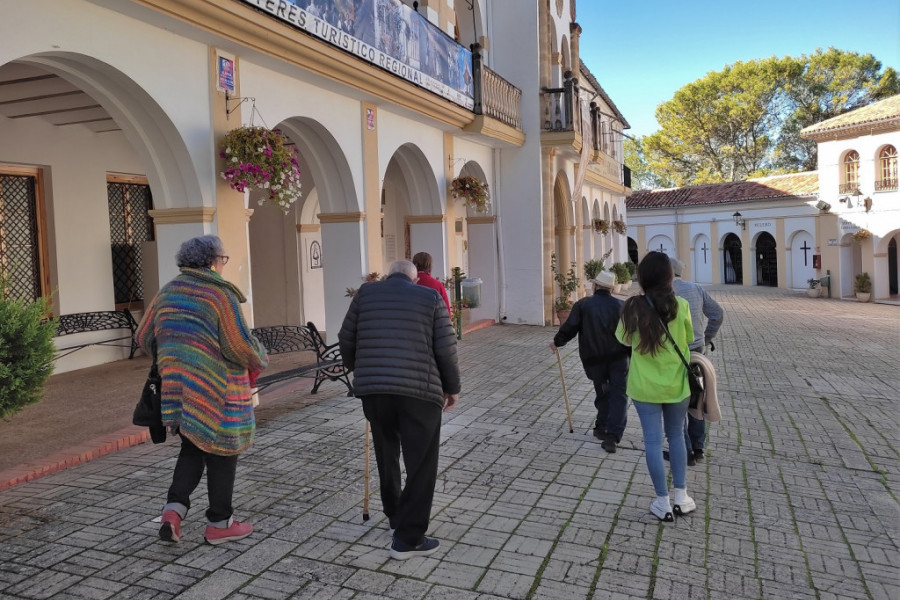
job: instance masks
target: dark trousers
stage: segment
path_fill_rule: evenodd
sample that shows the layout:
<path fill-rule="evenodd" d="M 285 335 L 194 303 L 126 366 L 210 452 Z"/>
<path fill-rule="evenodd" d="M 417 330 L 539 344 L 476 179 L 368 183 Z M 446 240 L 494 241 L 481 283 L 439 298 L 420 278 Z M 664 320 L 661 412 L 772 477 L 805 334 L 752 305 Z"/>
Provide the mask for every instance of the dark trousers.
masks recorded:
<path fill-rule="evenodd" d="M 370 423 L 380 483 L 380 488 L 383 510 L 395 532 L 395 537 L 407 544 L 416 546 L 422 543 L 428 527 L 437 477 L 442 409 L 436 404 L 420 399 L 396 395 L 364 395 L 362 402 L 365 416 Z M 406 482 L 402 489 L 400 464 L 401 446 L 406 475 Z"/>
<path fill-rule="evenodd" d="M 586 374 L 592 381 L 596 390 L 595 406 L 597 410 L 597 417 L 594 430 L 604 431 L 609 435 L 614 435 L 617 443 L 620 442 L 627 424 L 627 398 L 625 393 L 629 359 L 624 357 L 585 367 Z"/>
<path fill-rule="evenodd" d="M 702 419 L 697 419 L 688 413 L 685 428 L 685 435 L 686 445 L 688 450 L 703 450 L 705 445 L 706 425 L 706 421 Z"/>
<path fill-rule="evenodd" d="M 190 495 L 197 488 L 206 467 L 209 507 L 206 513 L 207 520 L 212 523 L 227 520 L 233 515 L 232 500 L 236 471 L 237 455 L 226 456 L 214 455 L 203 451 L 182 435 L 181 439 L 182 443 L 174 471 L 173 480 L 168 492 L 167 503 L 181 503 L 186 509 L 190 509 Z"/>

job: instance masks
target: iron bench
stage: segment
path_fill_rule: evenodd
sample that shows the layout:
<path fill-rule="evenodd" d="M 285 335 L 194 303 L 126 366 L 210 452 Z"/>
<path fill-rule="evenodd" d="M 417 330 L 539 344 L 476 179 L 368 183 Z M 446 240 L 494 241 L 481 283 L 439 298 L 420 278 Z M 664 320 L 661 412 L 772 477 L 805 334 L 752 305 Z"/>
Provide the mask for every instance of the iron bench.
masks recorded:
<path fill-rule="evenodd" d="M 275 383 L 315 373 L 315 381 L 311 393 L 316 394 L 319 387 L 324 380 L 340 381 L 348 387 L 348 396 L 352 396 L 352 388 L 348 376 L 349 371 L 343 364 L 338 344 L 326 345 L 321 335 L 313 323 L 309 322 L 306 326 L 283 325 L 255 328 L 251 332 L 263 345 L 269 354 L 273 355 L 296 352 L 313 351 L 316 356 L 316 362 L 273 374 L 260 377 L 256 382 L 259 391 Z"/>
<path fill-rule="evenodd" d="M 55 360 L 87 347 L 97 345 L 126 347 L 130 349 L 129 360 L 133 357 L 138 348 L 135 336 L 137 327 L 137 322 L 128 309 L 111 311 L 100 311 L 77 313 L 58 316 L 55 338 L 76 334 L 109 330 L 128 330 L 128 334 L 113 338 L 79 343 L 57 349 Z"/>

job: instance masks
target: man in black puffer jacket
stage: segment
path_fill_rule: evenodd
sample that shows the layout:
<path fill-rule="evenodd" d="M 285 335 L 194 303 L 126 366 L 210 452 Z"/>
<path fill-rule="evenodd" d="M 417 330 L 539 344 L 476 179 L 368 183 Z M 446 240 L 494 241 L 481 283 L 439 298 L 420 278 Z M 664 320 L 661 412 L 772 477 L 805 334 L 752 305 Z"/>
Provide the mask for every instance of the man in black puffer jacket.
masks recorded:
<path fill-rule="evenodd" d="M 629 361 L 629 349 L 618 342 L 615 332 L 620 316 L 622 301 L 612 297 L 610 291 L 615 286 L 615 277 L 611 272 L 601 271 L 593 281 L 594 294 L 575 303 L 567 320 L 563 323 L 550 346 L 555 349 L 564 345 L 578 334 L 579 353 L 586 375 L 593 382 L 596 393 L 595 406 L 598 412 L 593 435 L 601 442 L 602 448 L 609 453 L 614 453 L 626 427 L 627 413 L 626 381 Z"/>
<path fill-rule="evenodd" d="M 460 390 L 455 331 L 451 325 L 446 304 L 435 290 L 414 284 L 418 273 L 412 262 L 402 260 L 392 263 L 387 280 L 363 284 L 354 296 L 338 336 L 344 365 L 354 373 L 354 394 L 362 400 L 364 413 L 371 426 L 379 477 L 383 509 L 394 535 L 390 553 L 393 558 L 401 559 L 432 554 L 438 549 L 438 540 L 426 537 L 437 476 L 442 409 L 448 411 L 455 407 Z M 406 483 L 401 492 L 401 474 L 399 462 L 401 447 L 407 474 Z"/>

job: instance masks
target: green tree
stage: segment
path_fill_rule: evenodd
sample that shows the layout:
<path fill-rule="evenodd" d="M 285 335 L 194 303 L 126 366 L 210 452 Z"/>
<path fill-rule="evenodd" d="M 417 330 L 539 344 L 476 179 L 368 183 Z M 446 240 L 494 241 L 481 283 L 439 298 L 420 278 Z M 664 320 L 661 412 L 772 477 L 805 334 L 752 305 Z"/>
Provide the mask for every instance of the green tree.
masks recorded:
<path fill-rule="evenodd" d="M 50 312 L 49 300 L 45 298 L 28 302 L 8 297 L 5 281 L 0 274 L 0 418 L 11 416 L 28 404 L 36 402 L 42 398 L 43 384 L 52 372 L 55 347 L 52 340 L 56 327 L 56 322 L 44 319 Z"/>
<path fill-rule="evenodd" d="M 624 140 L 624 163 L 632 172 L 632 189 L 638 190 L 643 189 L 655 189 L 673 187 L 673 183 L 651 169 L 647 162 L 643 146 L 645 137 L 633 137 L 627 136 Z"/>
<path fill-rule="evenodd" d="M 712 72 L 676 91 L 674 97 L 657 108 L 656 115 L 661 130 L 641 140 L 638 165 L 646 168 L 640 182 L 661 182 L 678 186 L 739 180 L 751 177 L 816 168 L 815 144 L 801 137 L 800 132 L 805 127 L 900 92 L 900 82 L 894 68 L 885 68 L 870 54 L 862 55 L 830 48 L 809 56 L 760 59 L 726 66 L 722 71 Z"/>
<path fill-rule="evenodd" d="M 856 53 L 846 52 L 831 47 L 826 50 L 819 49 L 811 56 L 801 56 L 791 73 L 784 92 L 793 111 L 785 117 L 774 159 L 776 166 L 791 170 L 813 170 L 817 168 L 815 142 L 801 137 L 800 132 L 803 128 L 877 101 L 900 93 L 900 84 L 896 70 L 890 67 L 882 71 L 882 64 L 870 54 L 861 55 Z"/>

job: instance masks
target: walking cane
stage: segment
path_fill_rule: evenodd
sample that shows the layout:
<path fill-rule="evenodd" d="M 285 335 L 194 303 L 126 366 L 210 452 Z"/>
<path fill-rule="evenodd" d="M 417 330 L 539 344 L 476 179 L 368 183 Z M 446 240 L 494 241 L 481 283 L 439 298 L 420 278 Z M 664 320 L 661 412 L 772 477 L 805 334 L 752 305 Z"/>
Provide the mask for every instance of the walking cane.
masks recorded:
<path fill-rule="evenodd" d="M 365 457 L 364 480 L 364 490 L 363 513 L 362 517 L 364 522 L 369 520 L 369 492 L 370 454 L 369 441 L 370 425 L 368 420 L 366 420 L 365 429 Z"/>
<path fill-rule="evenodd" d="M 563 368 L 561 360 L 561 356 L 557 348 L 554 347 L 554 351 L 557 357 L 565 403 L 570 433 L 574 433 L 571 414 L 567 392 L 564 376 Z"/>

